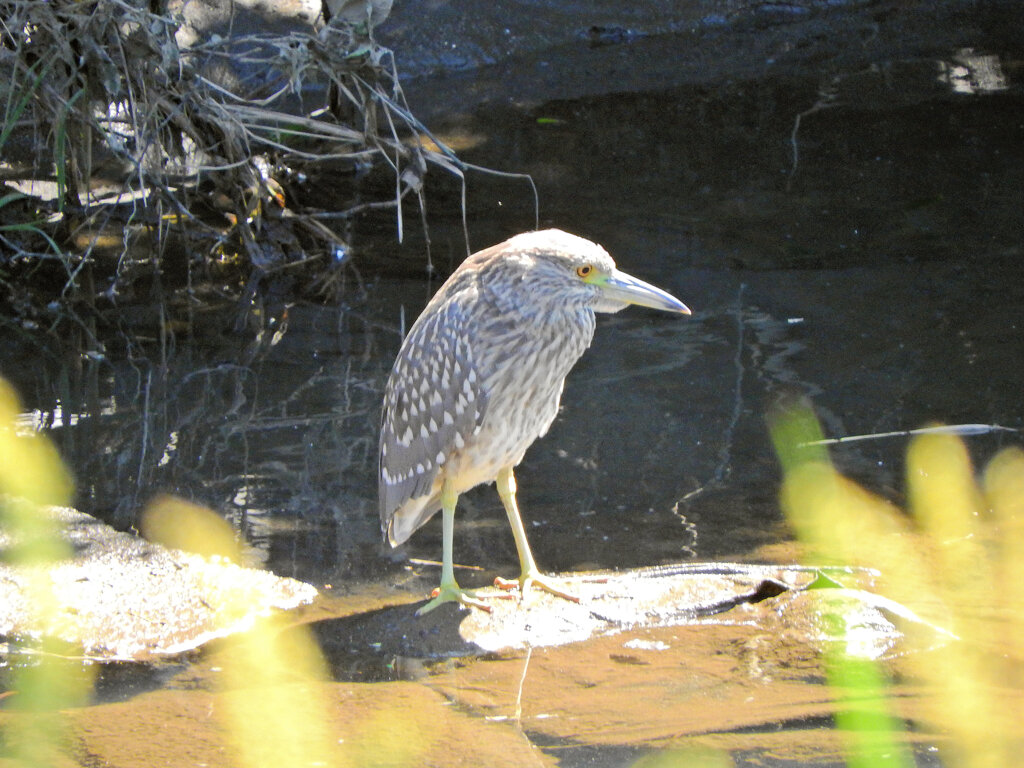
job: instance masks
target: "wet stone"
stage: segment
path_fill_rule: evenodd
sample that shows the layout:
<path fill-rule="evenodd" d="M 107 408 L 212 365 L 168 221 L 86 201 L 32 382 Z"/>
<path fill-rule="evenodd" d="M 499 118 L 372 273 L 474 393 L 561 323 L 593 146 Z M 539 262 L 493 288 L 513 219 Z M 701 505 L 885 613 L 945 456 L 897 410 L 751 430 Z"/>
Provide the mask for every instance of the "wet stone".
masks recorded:
<path fill-rule="evenodd" d="M 482 655 L 577 643 L 629 631 L 663 627 L 676 627 L 708 622 L 751 621 L 751 615 L 728 613 L 739 606 L 757 606 L 757 623 L 792 633 L 803 643 L 817 647 L 830 639 L 822 623 L 822 612 L 839 612 L 861 627 L 863 642 L 871 644 L 870 656 L 884 655 L 903 635 L 887 617 L 897 615 L 906 623 L 924 624 L 917 617 L 860 587 L 869 586 L 873 574 L 863 570 L 839 568 L 823 571 L 812 567 L 712 563 L 671 565 L 614 572 L 563 575 L 566 590 L 580 597 L 579 604 L 533 589 L 524 601 L 493 588 L 476 591 L 491 606 L 491 613 L 447 603 L 423 616 L 415 615 L 422 603 L 392 606 L 313 624 L 322 648 L 334 665 L 356 653 L 419 658 Z"/>
<path fill-rule="evenodd" d="M 49 511 L 74 554 L 72 558 L 46 567 L 16 567 L 0 559 L 0 637 L 13 642 L 0 645 L 0 651 L 7 652 L 21 638 L 51 637 L 79 648 L 84 656 L 105 660 L 139 660 L 172 655 L 191 650 L 212 639 L 247 629 L 256 617 L 311 602 L 318 592 L 312 585 L 266 572 L 167 548 L 116 530 L 72 508 L 53 508 Z M 53 596 L 48 610 L 42 610 L 37 596 L 44 590 Z M 10 537 L 0 529 L 0 554 L 11 546 Z"/>

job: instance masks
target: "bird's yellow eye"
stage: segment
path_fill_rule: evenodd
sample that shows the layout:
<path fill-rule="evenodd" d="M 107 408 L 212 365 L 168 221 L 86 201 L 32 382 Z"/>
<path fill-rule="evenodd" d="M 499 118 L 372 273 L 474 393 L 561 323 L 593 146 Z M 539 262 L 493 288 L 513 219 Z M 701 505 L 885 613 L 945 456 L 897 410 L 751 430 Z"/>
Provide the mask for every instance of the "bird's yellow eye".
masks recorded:
<path fill-rule="evenodd" d="M 593 266 L 588 264 L 577 267 L 576 272 L 579 277 L 584 278 L 588 277 L 593 271 Z"/>

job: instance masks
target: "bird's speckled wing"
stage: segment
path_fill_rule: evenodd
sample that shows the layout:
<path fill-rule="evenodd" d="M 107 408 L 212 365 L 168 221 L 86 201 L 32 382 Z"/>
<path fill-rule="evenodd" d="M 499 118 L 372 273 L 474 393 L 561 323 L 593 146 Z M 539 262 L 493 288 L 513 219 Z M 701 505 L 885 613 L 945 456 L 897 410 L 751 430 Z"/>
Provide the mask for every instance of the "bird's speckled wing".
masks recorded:
<path fill-rule="evenodd" d="M 397 545 L 438 510 L 439 501 L 433 487 L 439 473 L 454 451 L 458 451 L 479 428 L 486 409 L 486 399 L 468 342 L 467 319 L 458 301 L 452 299 L 433 312 L 425 312 L 406 338 L 394 365 L 385 391 L 380 446 L 379 496 L 382 531 Z M 393 519 L 405 515 L 416 516 L 398 526 L 405 534 L 397 537 L 387 530 Z"/>

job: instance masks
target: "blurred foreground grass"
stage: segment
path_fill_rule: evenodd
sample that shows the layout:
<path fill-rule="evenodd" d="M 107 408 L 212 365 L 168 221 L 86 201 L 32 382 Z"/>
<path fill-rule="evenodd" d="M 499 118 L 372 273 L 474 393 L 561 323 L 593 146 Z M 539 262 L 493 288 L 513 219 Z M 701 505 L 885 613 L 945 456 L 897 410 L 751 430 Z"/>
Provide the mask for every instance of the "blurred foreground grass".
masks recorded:
<path fill-rule="evenodd" d="M 406 722 L 404 713 L 387 711 L 349 723 L 337 722 L 326 662 L 307 626 L 291 626 L 283 615 L 256 618 L 249 631 L 226 637 L 221 653 L 220 690 L 213 715 L 220 720 L 231 765 L 253 768 L 408 766 L 419 764 L 424 739 L 391 737 L 396 727 L 408 734 L 418 734 L 416 723 Z M 29 570 L 32 575 L 28 597 L 46 628 L 60 621 L 49 566 L 73 555 L 45 507 L 70 503 L 74 484 L 52 444 L 42 435 L 19 430 L 17 422 L 22 408 L 12 388 L 0 378 L 0 522 L 10 543 L 0 554 L 9 563 Z M 8 690 L 0 693 L 12 716 L 1 720 L 0 765 L 37 768 L 72 766 L 79 763 L 63 716 L 66 709 L 87 704 L 93 689 L 94 666 L 82 659 L 79 649 L 63 647 L 45 637 L 21 639 Z M 211 510 L 170 496 L 159 496 L 144 510 L 141 526 L 151 540 L 233 562 L 240 558 L 234 530 Z M 251 613 L 248 606 L 238 605 L 231 615 Z M 234 599 L 245 600 L 248 592 Z"/>
<path fill-rule="evenodd" d="M 289 768 L 301 766 L 328 766 L 339 768 L 359 768 L 363 766 L 417 766 L 423 743 L 415 738 L 394 738 L 392 734 L 406 724 L 400 711 L 339 727 L 333 712 L 338 709 L 331 690 L 327 663 L 308 626 L 292 624 L 285 615 L 278 614 L 257 619 L 249 631 L 227 637 L 221 653 L 221 692 L 216 709 L 237 764 L 246 768 Z M 150 539 L 228 559 L 239 557 L 234 530 L 212 511 L 186 501 L 161 495 L 143 511 L 142 527 Z M 416 733 L 415 728 L 406 728 L 407 735 Z"/>
<path fill-rule="evenodd" d="M 948 633 L 947 643 L 929 636 L 928 645 L 915 647 L 911 636 L 898 666 L 900 674 L 928 686 L 921 713 L 914 713 L 925 730 L 949 739 L 941 751 L 950 768 L 1008 768 L 1019 765 L 1024 739 L 1022 724 L 1024 696 L 1024 468 L 1024 451 L 1017 447 L 1003 449 L 986 466 L 979 484 L 963 440 L 948 434 L 923 435 L 912 440 L 907 455 L 907 513 L 842 476 L 832 464 L 818 423 L 808 404 L 779 406 L 770 418 L 773 439 L 783 467 L 782 506 L 813 563 L 863 566 L 878 570 L 877 590 Z M 886 692 L 886 671 L 870 661 L 848 655 L 840 641 L 828 655 L 829 680 L 842 706 L 836 722 L 847 736 L 850 766 L 913 765 Z"/>
<path fill-rule="evenodd" d="M 888 671 L 869 659 L 850 654 L 841 637 L 831 644 L 824 659 L 838 704 L 837 724 L 846 738 L 847 764 L 860 768 L 913 765 L 905 718 L 918 730 L 939 736 L 944 765 L 950 768 L 1010 768 L 1024 746 L 1021 723 L 1024 682 L 1024 476 L 1024 451 L 1014 447 L 998 453 L 987 465 L 979 481 L 961 440 L 941 434 L 918 436 L 908 449 L 907 513 L 842 476 L 833 466 L 812 410 L 803 405 L 775 411 L 771 429 L 784 471 L 782 505 L 814 564 L 862 565 L 878 571 L 877 590 L 942 630 L 915 646 L 915 635 L 908 636 L 897 674 L 922 683 L 927 690 L 909 712 L 888 687 Z M 308 629 L 279 615 L 257 620 L 250 631 L 227 638 L 219 654 L 221 687 L 211 714 L 219 720 L 232 766 L 256 767 L 404 765 L 423 764 L 431 730 L 410 711 L 388 706 L 347 723 L 339 721 L 338 691 L 331 684 L 325 660 Z M 69 502 L 74 484 L 51 444 L 42 436 L 17 431 L 21 406 L 10 387 L 0 379 L 0 520 L 11 542 L 1 556 L 33 571 L 31 600 L 45 620 L 55 605 L 47 566 L 71 553 L 41 508 Z M 0 752 L 0 765 L 35 767 L 77 765 L 62 719 L 62 710 L 87 703 L 92 687 L 92 667 L 44 638 L 27 645 L 13 672 Z M 211 511 L 173 497 L 159 497 L 143 515 L 142 527 L 152 539 L 227 559 L 239 557 L 235 532 Z M 731 762 L 727 754 L 671 750 L 642 760 L 642 765 L 725 766 Z"/>
<path fill-rule="evenodd" d="M 14 391 L 5 380 L 0 379 L 0 524 L 6 532 L 9 544 L 0 554 L 8 562 L 22 567 L 29 576 L 27 598 L 43 620 L 39 624 L 48 627 L 57 618 L 56 601 L 49 566 L 57 561 L 71 556 L 70 547 L 60 536 L 51 517 L 41 513 L 44 507 L 69 503 L 73 489 L 71 477 L 51 443 L 39 434 L 23 434 L 16 428 L 21 405 Z M 93 668 L 72 657 L 74 651 L 45 636 L 25 650 L 26 662 L 15 666 L 10 679 L 13 697 L 9 707 L 19 713 L 14 733 L 9 723 L 3 730 L 3 755 L 18 765 L 41 767 L 57 764 L 59 746 L 63 740 L 63 726 L 58 710 L 83 703 L 92 688 Z"/>

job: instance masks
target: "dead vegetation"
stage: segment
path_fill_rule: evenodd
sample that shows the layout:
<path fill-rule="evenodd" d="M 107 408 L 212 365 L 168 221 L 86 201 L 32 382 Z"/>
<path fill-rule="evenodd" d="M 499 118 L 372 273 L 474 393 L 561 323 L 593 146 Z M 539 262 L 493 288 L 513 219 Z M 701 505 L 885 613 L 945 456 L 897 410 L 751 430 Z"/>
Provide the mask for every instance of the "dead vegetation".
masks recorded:
<path fill-rule="evenodd" d="M 268 276 L 284 270 L 319 292 L 335 290 L 350 251 L 347 225 L 358 213 L 381 208 L 395 211 L 399 240 L 404 232 L 403 200 L 423 202 L 423 181 L 430 167 L 462 179 L 466 166 L 413 117 L 404 99 L 391 51 L 375 43 L 367 25 L 340 20 L 304 31 L 229 37 L 212 34 L 187 47 L 180 44 L 181 14 L 169 11 L 169 0 L 0 0 L 0 107 L 3 111 L 0 159 L 0 314 L 26 328 L 51 327 L 63 320 L 87 318 L 98 309 L 136 300 L 205 299 L 204 289 L 220 299 L 248 302 Z M 303 182 L 314 174 L 328 174 L 334 189 L 330 208 L 303 195 Z M 362 182 L 374 177 L 369 193 Z"/>

